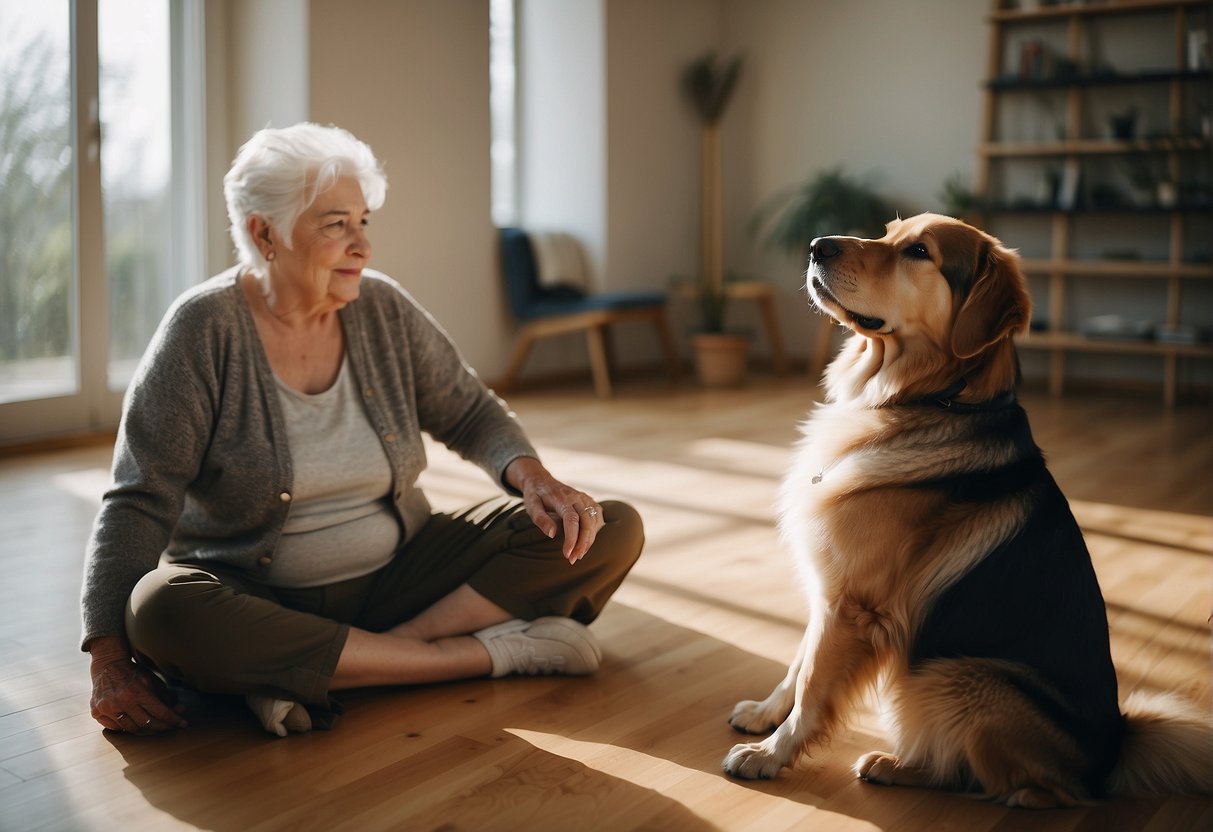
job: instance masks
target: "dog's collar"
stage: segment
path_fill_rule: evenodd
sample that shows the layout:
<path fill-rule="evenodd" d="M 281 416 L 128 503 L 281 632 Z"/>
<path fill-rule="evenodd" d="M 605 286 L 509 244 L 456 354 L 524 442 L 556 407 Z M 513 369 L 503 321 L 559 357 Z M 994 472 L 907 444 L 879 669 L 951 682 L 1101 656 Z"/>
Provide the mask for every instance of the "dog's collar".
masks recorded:
<path fill-rule="evenodd" d="M 974 403 L 958 402 L 953 399 L 967 386 L 966 380 L 962 378 L 943 391 L 928 395 L 918 400 L 917 404 L 929 405 L 953 412 L 960 413 L 986 412 L 1001 409 L 1009 406 L 1015 402 L 1015 396 L 1014 391 L 1008 391 L 989 401 Z"/>

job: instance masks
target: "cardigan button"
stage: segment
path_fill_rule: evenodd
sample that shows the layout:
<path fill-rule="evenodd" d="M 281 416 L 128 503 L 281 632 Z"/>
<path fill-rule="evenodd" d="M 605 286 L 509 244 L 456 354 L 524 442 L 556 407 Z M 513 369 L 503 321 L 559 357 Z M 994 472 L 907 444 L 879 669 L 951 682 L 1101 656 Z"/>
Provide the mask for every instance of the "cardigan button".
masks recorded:
<path fill-rule="evenodd" d="M 286 491 L 280 493 L 279 497 L 282 502 L 287 503 L 291 501 L 292 497 L 290 493 Z"/>
<path fill-rule="evenodd" d="M 368 398 L 372 398 L 375 394 L 375 390 L 371 387 L 367 387 L 364 392 L 364 395 Z"/>
<path fill-rule="evenodd" d="M 388 443 L 394 443 L 396 440 L 396 435 L 393 433 L 387 433 L 384 437 L 384 441 Z"/>
<path fill-rule="evenodd" d="M 272 558 L 269 556 L 263 556 L 258 559 L 259 566 L 268 568 L 272 562 Z"/>

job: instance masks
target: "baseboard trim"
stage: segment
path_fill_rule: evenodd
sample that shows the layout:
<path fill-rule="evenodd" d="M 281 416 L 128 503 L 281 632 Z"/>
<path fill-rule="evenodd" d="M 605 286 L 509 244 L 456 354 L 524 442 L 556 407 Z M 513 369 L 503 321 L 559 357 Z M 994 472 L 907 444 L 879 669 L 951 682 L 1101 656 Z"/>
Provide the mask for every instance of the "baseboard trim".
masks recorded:
<path fill-rule="evenodd" d="M 32 454 L 79 448 L 113 444 L 116 438 L 116 431 L 106 431 L 67 435 L 15 442 L 10 444 L 0 444 L 0 459 Z"/>

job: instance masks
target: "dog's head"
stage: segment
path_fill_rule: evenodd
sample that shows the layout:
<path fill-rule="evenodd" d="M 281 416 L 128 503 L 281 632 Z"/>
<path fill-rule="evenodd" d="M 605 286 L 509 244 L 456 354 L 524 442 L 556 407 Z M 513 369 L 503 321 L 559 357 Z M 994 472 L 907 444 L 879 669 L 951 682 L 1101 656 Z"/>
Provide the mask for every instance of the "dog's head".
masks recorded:
<path fill-rule="evenodd" d="M 964 378 L 969 399 L 991 398 L 1013 387 L 1016 372 L 1013 337 L 1027 327 L 1032 305 L 1016 254 L 993 237 L 958 220 L 930 213 L 888 223 L 886 236 L 872 240 L 841 236 L 817 238 L 811 245 L 807 284 L 814 304 L 858 335 L 831 367 L 828 380 L 832 398 L 863 398 L 875 405 L 908 400 L 942 390 Z"/>

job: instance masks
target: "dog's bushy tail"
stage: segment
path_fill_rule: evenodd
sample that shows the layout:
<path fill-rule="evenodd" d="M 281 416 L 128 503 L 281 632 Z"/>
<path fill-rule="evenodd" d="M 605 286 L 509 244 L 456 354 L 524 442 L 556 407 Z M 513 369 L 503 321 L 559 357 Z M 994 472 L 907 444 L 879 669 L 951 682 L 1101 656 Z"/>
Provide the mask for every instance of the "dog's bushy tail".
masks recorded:
<path fill-rule="evenodd" d="M 1127 697 L 1122 707 L 1127 723 L 1125 738 L 1120 757 L 1107 783 L 1107 790 L 1113 794 L 1152 792 L 1159 793 L 1206 794 L 1213 792 L 1213 725 L 1208 714 L 1192 703 L 1176 695 L 1135 692 Z"/>

